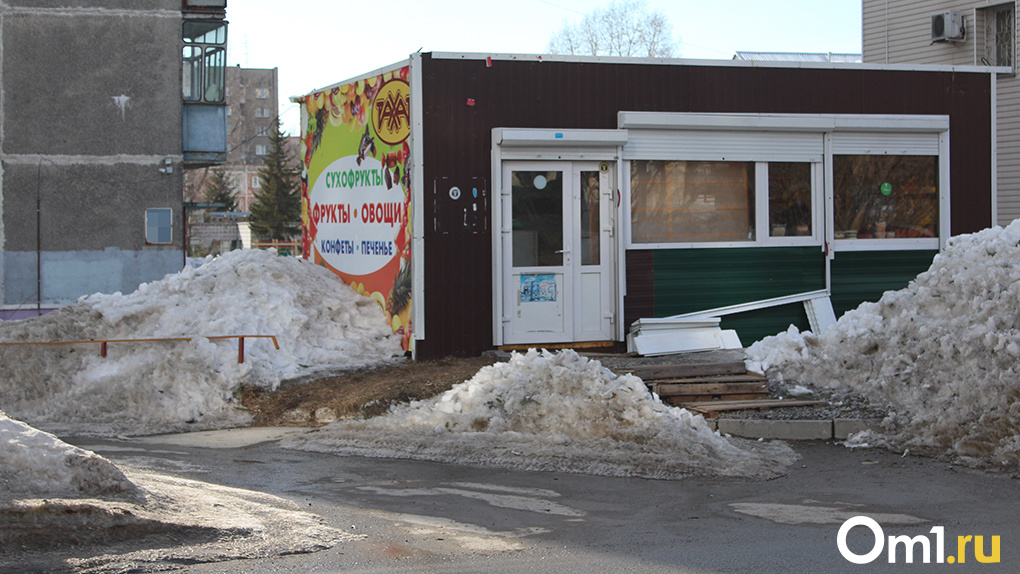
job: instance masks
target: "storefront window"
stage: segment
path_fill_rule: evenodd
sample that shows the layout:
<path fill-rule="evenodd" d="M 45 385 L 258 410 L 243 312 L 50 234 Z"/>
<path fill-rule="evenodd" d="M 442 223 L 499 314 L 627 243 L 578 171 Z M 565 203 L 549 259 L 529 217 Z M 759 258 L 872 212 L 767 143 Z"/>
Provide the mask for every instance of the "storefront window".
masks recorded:
<path fill-rule="evenodd" d="M 631 201 L 632 241 L 637 244 L 753 241 L 755 237 L 754 220 L 754 194 L 755 166 L 754 162 L 635 160 L 631 166 Z"/>
<path fill-rule="evenodd" d="M 836 239 L 854 239 L 923 238 L 938 237 L 939 204 L 938 189 L 938 158 L 934 156 L 848 155 L 833 157 L 834 231 Z"/>
<path fill-rule="evenodd" d="M 769 233 L 771 237 L 808 236 L 812 235 L 812 208 L 811 163 L 770 162 L 768 166 L 768 191 Z"/>

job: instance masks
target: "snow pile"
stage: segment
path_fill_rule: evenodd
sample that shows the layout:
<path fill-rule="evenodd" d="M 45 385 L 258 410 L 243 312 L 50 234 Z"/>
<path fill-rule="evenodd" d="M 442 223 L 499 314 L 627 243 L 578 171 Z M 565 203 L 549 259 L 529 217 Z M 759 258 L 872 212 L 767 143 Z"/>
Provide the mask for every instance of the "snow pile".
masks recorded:
<path fill-rule="evenodd" d="M 1003 229 L 998 227 L 951 239 L 945 251 L 936 256 L 931 267 L 903 290 L 885 293 L 878 303 L 866 303 L 842 316 L 836 325 L 820 336 L 791 327 L 788 332 L 764 339 L 750 348 L 747 355 L 762 368 L 780 372 L 784 379 L 861 394 L 874 404 L 891 407 L 884 435 L 861 437 L 857 440 L 903 448 L 933 449 L 971 463 L 1020 464 L 1020 311 L 1020 219 Z"/>
<path fill-rule="evenodd" d="M 354 292 L 328 270 L 301 260 L 259 250 L 234 251 L 149 284 L 143 284 L 132 294 L 93 295 L 43 317 L 25 321 L 0 323 L 0 341 L 51 341 L 190 337 L 192 341 L 109 344 L 107 358 L 100 357 L 100 344 L 0 347 L 0 408 L 36 427 L 55 432 L 94 434 L 141 434 L 220 427 L 248 422 L 248 415 L 237 409 L 232 397 L 241 383 L 273 389 L 282 381 L 322 371 L 364 367 L 388 361 L 400 353 L 399 338 L 393 337 L 377 302 Z M 270 339 L 246 338 L 244 364 L 238 364 L 237 339 L 210 340 L 203 337 L 224 335 L 275 335 L 281 348 L 276 351 Z"/>
<path fill-rule="evenodd" d="M 786 445 L 730 440 L 712 431 L 702 417 L 665 405 L 649 393 L 642 381 L 634 376 L 616 376 L 606 368 L 571 351 L 552 353 L 532 350 L 523 355 L 515 353 L 508 362 L 485 367 L 471 379 L 432 399 L 395 406 L 387 415 L 363 421 L 344 421 L 283 441 L 288 448 L 351 455 L 414 459 L 535 470 L 671 479 L 695 475 L 738 476 L 756 478 L 776 477 L 796 456 Z"/>
<path fill-rule="evenodd" d="M 126 474 L 112 463 L 90 451 L 64 443 L 51 434 L 41 432 L 0 412 L 0 571 L 65 571 L 70 563 L 75 571 L 106 572 L 143 571 L 143 565 L 214 562 L 244 558 L 262 558 L 321 550 L 355 537 L 325 524 L 322 519 L 301 510 L 297 504 L 270 495 L 128 469 Z M 87 545 L 100 550 L 90 558 L 69 558 L 66 565 L 60 555 L 54 555 L 52 563 L 27 561 L 26 553 L 5 553 L 6 549 L 51 551 Z M 164 547 L 159 541 L 171 541 Z"/>
<path fill-rule="evenodd" d="M 16 497 L 62 497 L 73 498 L 112 495 L 132 494 L 136 490 L 134 485 L 114 464 L 96 454 L 65 443 L 52 435 L 35 429 L 19 421 L 13 420 L 0 411 L 0 503 Z"/>

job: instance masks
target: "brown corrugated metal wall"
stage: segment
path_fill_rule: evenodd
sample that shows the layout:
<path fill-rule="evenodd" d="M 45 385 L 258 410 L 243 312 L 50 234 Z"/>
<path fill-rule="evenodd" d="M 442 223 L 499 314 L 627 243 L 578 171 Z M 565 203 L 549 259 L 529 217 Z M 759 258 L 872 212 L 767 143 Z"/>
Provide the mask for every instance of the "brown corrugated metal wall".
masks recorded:
<path fill-rule="evenodd" d="M 490 68 L 484 59 L 442 59 L 422 54 L 424 195 L 425 199 L 425 299 L 426 339 L 418 342 L 418 357 L 426 359 L 454 355 L 473 355 L 492 347 L 492 225 L 488 214 L 498 182 L 491 182 L 491 129 L 497 127 L 568 128 L 617 128 L 617 111 L 867 114 L 933 114 L 950 115 L 952 207 L 951 223 L 953 234 L 977 231 L 991 224 L 991 143 L 990 76 L 978 73 L 890 71 L 886 70 L 588 63 L 494 59 Z M 650 252 L 634 251 L 627 253 L 627 295 L 624 321 L 644 315 L 650 298 L 641 294 L 642 272 L 651 262 Z M 447 190 L 456 185 L 468 196 L 477 188 L 481 197 L 469 199 L 487 210 L 469 222 L 464 199 L 452 200 Z"/>

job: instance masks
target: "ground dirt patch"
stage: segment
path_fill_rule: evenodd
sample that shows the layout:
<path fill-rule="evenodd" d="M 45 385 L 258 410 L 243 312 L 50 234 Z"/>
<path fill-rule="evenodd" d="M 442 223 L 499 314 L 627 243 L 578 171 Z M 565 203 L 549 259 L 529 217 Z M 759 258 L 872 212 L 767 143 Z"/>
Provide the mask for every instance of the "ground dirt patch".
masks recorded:
<path fill-rule="evenodd" d="M 238 401 L 254 416 L 253 424 L 259 426 L 318 426 L 341 418 L 366 418 L 384 413 L 394 404 L 426 399 L 449 390 L 454 385 L 473 377 L 479 369 L 497 361 L 493 356 L 450 358 L 433 361 L 409 361 L 373 369 L 366 369 L 313 380 L 306 383 L 284 387 L 272 392 L 254 387 L 242 387 Z"/>

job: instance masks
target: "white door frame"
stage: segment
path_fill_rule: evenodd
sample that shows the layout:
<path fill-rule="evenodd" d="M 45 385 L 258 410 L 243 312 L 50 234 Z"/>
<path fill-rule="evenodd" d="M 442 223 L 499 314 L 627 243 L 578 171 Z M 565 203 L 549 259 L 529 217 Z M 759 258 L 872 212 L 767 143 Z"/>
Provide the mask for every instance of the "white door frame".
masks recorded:
<path fill-rule="evenodd" d="M 570 130 L 503 128 L 493 128 L 491 154 L 491 180 L 501 194 L 491 202 L 493 227 L 492 241 L 493 325 L 493 345 L 498 346 L 507 344 L 504 339 L 504 274 L 503 233 L 511 230 L 511 214 L 503 214 L 503 196 L 511 191 L 503 186 L 503 161 L 567 160 L 574 161 L 607 162 L 611 168 L 608 188 L 602 192 L 610 194 L 610 209 L 602 211 L 603 222 L 607 221 L 609 240 L 602 248 L 602 254 L 608 253 L 612 261 L 605 278 L 608 282 L 609 306 L 612 323 L 610 339 L 621 340 L 622 314 L 621 304 L 623 283 L 624 263 L 620 257 L 621 247 L 618 230 L 619 214 L 619 181 L 622 172 L 619 160 L 622 148 L 627 140 L 627 130 Z"/>
<path fill-rule="evenodd" d="M 614 340 L 615 304 L 613 288 L 615 248 L 613 241 L 615 182 L 614 169 L 610 162 L 578 161 L 504 161 L 502 179 L 504 190 L 512 188 L 515 174 L 530 174 L 519 193 L 542 193 L 528 185 L 533 175 L 545 185 L 555 186 L 558 194 L 547 209 L 560 209 L 558 225 L 561 232 L 557 244 L 540 246 L 541 233 L 529 235 L 517 227 L 522 221 L 513 221 L 514 192 L 502 193 L 501 251 L 504 267 L 498 287 L 503 293 L 503 341 L 508 344 L 561 343 Z M 515 266 L 515 249 L 530 249 L 536 253 L 559 261 Z M 540 225 L 555 225 L 551 220 Z"/>

